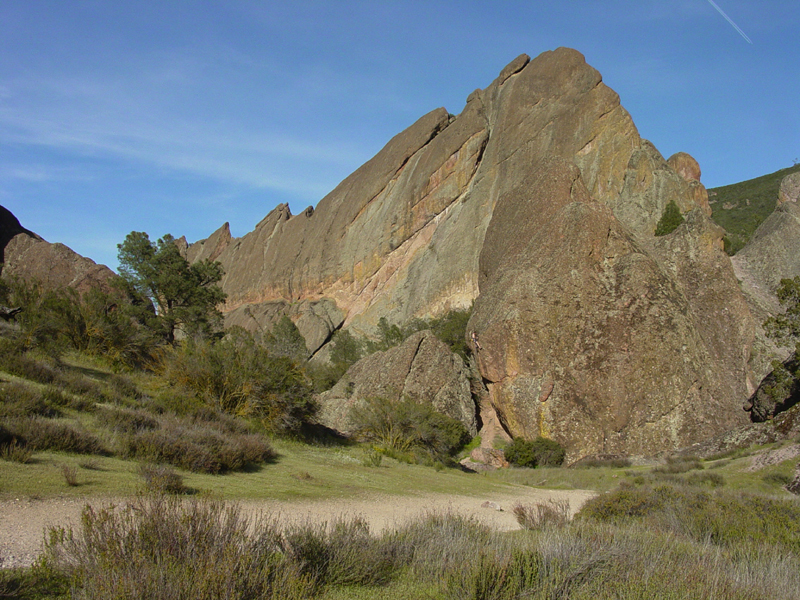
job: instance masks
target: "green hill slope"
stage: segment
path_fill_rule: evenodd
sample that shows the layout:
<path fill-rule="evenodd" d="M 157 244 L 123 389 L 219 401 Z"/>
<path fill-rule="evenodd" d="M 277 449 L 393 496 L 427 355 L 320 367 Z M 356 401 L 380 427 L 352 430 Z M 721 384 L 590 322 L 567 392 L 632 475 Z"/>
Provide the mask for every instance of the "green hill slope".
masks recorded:
<path fill-rule="evenodd" d="M 727 230 L 726 253 L 733 255 L 744 246 L 758 227 L 775 209 L 781 181 L 786 175 L 800 170 L 800 163 L 773 173 L 735 184 L 709 189 L 709 199 L 712 210 L 712 220 Z"/>

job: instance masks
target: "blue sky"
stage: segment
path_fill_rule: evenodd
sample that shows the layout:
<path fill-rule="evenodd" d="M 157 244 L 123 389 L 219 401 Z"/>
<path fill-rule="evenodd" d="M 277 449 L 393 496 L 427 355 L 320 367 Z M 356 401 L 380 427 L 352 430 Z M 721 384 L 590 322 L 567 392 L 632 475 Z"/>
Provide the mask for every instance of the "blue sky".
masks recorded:
<path fill-rule="evenodd" d="M 800 8 L 798 0 L 717 0 L 717 4 L 752 41 L 752 45 L 706 0 L 429 1 L 253 2 L 2 0 L 0 4 L 0 204 L 15 213 L 25 227 L 109 266 L 116 267 L 116 246 L 130 230 L 147 231 L 153 239 L 169 232 L 195 242 L 229 220 L 234 236 L 244 235 L 278 203 L 288 202 L 294 214 L 312 205 L 419 116 L 441 105 L 458 114 L 471 90 L 486 87 L 507 63 L 524 51 L 532 56 L 563 45 L 579 49 L 619 95 L 644 137 L 653 141 L 665 157 L 684 150 L 699 160 L 707 187 L 737 182 L 790 166 L 800 155 Z"/>

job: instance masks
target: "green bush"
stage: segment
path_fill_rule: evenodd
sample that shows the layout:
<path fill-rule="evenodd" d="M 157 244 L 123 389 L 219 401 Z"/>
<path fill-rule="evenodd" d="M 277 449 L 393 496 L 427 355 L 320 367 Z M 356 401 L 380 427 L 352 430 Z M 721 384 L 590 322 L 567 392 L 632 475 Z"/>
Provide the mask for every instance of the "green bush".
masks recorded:
<path fill-rule="evenodd" d="M 200 600 L 230 598 L 302 600 L 314 594 L 314 585 L 281 551 L 279 531 L 273 521 L 262 518 L 253 524 L 244 518 L 239 510 L 216 501 L 183 499 L 172 496 L 151 495 L 139 499 L 123 509 L 99 509 L 85 508 L 77 531 L 60 528 L 50 530 L 44 563 L 49 573 L 66 578 L 71 587 L 68 596 L 77 600 L 104 598 L 189 598 Z"/>
<path fill-rule="evenodd" d="M 0 369 L 13 375 L 43 384 L 50 384 L 58 379 L 58 372 L 54 367 L 41 360 L 37 360 L 27 355 L 23 347 L 14 340 L 0 339 Z"/>
<path fill-rule="evenodd" d="M 666 206 L 662 215 L 662 216 L 657 225 L 654 234 L 656 236 L 663 236 L 673 232 L 679 226 L 684 222 L 684 218 L 681 213 L 676 203 L 672 199 Z"/>
<path fill-rule="evenodd" d="M 139 429 L 125 437 L 122 442 L 123 446 L 120 450 L 124 456 L 153 463 L 166 463 L 195 472 L 218 474 L 242 469 L 251 464 L 257 464 L 272 460 L 275 456 L 275 451 L 261 435 L 233 430 L 222 423 L 214 423 L 206 421 L 162 417 L 158 429 Z"/>
<path fill-rule="evenodd" d="M 160 426 L 158 420 L 152 415 L 142 410 L 131 410 L 111 408 L 102 408 L 98 413 L 98 419 L 102 426 L 114 432 L 132 434 L 141 431 L 147 431 L 156 429 Z"/>
<path fill-rule="evenodd" d="M 288 316 L 283 316 L 274 326 L 271 332 L 266 335 L 263 343 L 270 353 L 275 356 L 284 356 L 297 361 L 305 360 L 307 356 L 308 352 L 306 347 L 305 340 L 292 320 Z"/>
<path fill-rule="evenodd" d="M 158 370 L 170 382 L 192 392 L 207 405 L 233 415 L 258 419 L 269 430 L 279 433 L 296 433 L 307 423 L 312 421 L 317 409 L 310 380 L 297 362 L 285 356 L 276 356 L 255 342 L 253 336 L 239 327 L 228 332 L 224 339 L 217 341 L 190 341 L 179 347 L 169 347 L 162 350 Z"/>
<path fill-rule="evenodd" d="M 61 412 L 56 405 L 46 399 L 41 391 L 32 387 L 16 383 L 0 384 L 0 417 L 7 419 L 18 417 L 39 416 L 51 418 L 60 416 Z"/>
<path fill-rule="evenodd" d="M 276 520 L 260 517 L 249 522 L 238 507 L 213 500 L 154 495 L 139 497 L 127 508 L 85 509 L 78 530 L 51 529 L 44 558 L 31 573 L 31 587 L 50 581 L 59 594 L 75 598 L 244 598 L 385 597 L 502 600 L 525 598 L 620 598 L 724 598 L 734 600 L 758 598 L 800 598 L 800 562 L 797 555 L 798 504 L 792 502 L 744 495 L 665 486 L 635 489 L 640 500 L 655 496 L 647 509 L 616 524 L 610 520 L 598 521 L 587 513 L 573 523 L 510 535 L 491 531 L 484 523 L 453 513 L 430 513 L 373 536 L 361 518 L 336 519 L 331 522 L 279 525 Z"/>
<path fill-rule="evenodd" d="M 47 450 L 69 452 L 84 454 L 93 454 L 106 455 L 108 451 L 99 439 L 79 426 L 64 422 L 38 417 L 29 417 L 25 418 L 16 418 L 7 422 L 7 428 L 12 434 L 25 441 L 25 446 L 36 451 Z"/>
<path fill-rule="evenodd" d="M 565 449 L 559 444 L 553 440 L 540 437 L 531 441 L 516 437 L 505 449 L 505 458 L 512 464 L 516 466 L 532 468 L 539 466 L 560 466 L 564 461 L 566 454 Z"/>
<path fill-rule="evenodd" d="M 25 309 L 17 317 L 22 333 L 20 341 L 26 349 L 39 348 L 56 355 L 69 348 L 97 356 L 115 366 L 133 367 L 142 365 L 149 361 L 158 339 L 154 332 L 132 319 L 132 304 L 121 289 L 108 293 L 94 288 L 81 295 L 73 287 L 47 291 L 38 283 L 14 279 L 6 282 L 8 301 Z"/>
<path fill-rule="evenodd" d="M 423 455 L 436 462 L 445 462 L 468 442 L 470 438 L 465 426 L 457 420 L 437 412 L 428 404 L 418 403 L 410 399 L 393 402 L 385 398 L 371 398 L 353 408 L 350 413 L 354 435 L 360 440 L 370 442 L 387 451 L 407 453 L 418 458 Z"/>
<path fill-rule="evenodd" d="M 661 473 L 674 474 L 685 473 L 692 470 L 700 470 L 704 468 L 702 462 L 696 457 L 686 456 L 680 456 L 676 457 L 669 457 L 666 463 L 653 468 L 653 473 Z"/>
<path fill-rule="evenodd" d="M 187 490 L 183 481 L 183 477 L 167 465 L 149 464 L 145 463 L 140 465 L 139 470 L 139 475 L 143 479 L 146 492 L 153 494 L 184 494 Z"/>
<path fill-rule="evenodd" d="M 657 485 L 623 486 L 586 501 L 576 518 L 621 524 L 634 517 L 647 526 L 662 531 L 668 531 L 701 543 L 708 541 L 718 545 L 733 547 L 745 540 L 749 543 L 769 545 L 796 553 L 800 550 L 800 504 L 793 501 L 740 492 L 726 491 L 721 489 L 709 490 L 678 483 L 662 483 Z"/>

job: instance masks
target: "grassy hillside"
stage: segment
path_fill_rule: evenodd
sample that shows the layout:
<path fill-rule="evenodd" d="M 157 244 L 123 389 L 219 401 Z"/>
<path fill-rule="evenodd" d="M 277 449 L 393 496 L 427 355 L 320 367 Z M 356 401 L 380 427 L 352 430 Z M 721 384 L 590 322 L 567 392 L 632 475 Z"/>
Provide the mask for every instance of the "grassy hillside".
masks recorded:
<path fill-rule="evenodd" d="M 758 227 L 772 212 L 776 206 L 781 180 L 787 175 L 800 170 L 800 164 L 767 175 L 730 185 L 709 189 L 709 199 L 712 210 L 712 219 L 727 231 L 726 251 L 733 255 L 744 246 Z"/>

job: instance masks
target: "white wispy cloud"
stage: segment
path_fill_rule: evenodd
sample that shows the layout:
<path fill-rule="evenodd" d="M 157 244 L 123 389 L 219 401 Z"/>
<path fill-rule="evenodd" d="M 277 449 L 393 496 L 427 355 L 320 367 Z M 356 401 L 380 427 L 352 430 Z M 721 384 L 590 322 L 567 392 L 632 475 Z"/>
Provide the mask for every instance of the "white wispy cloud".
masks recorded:
<path fill-rule="evenodd" d="M 143 65 L 116 76 L 101 78 L 97 75 L 45 76 L 27 76 L 0 83 L 0 137 L 9 144 L 42 146 L 92 156 L 109 155 L 259 188 L 270 188 L 318 198 L 331 188 L 330 174 L 349 169 L 363 159 L 364 153 L 353 140 L 325 139 L 321 132 L 314 136 L 293 133 L 291 124 L 277 122 L 259 123 L 259 115 L 252 113 L 253 99 L 248 99 L 245 114 L 233 114 L 217 111 L 212 100 L 192 97 L 224 82 L 202 74 L 203 65 L 194 60 L 178 56 L 155 65 Z M 4 177 L 36 178 L 35 168 L 4 171 Z M 239 56 L 237 60 L 244 63 L 246 56 Z M 325 85 L 305 82 L 304 86 Z M 270 110 L 265 98 L 264 111 Z"/>

